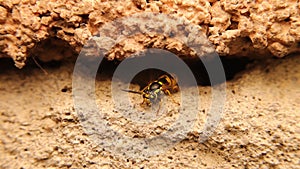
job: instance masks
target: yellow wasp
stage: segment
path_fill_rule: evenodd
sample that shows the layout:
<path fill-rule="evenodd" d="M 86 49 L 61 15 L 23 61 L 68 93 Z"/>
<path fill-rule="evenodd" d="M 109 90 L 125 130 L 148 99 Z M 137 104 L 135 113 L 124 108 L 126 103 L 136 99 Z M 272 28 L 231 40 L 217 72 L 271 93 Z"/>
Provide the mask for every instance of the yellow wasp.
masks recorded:
<path fill-rule="evenodd" d="M 123 91 L 139 94 L 141 94 L 143 97 L 143 102 L 140 104 L 146 104 L 150 107 L 151 103 L 155 104 L 159 102 L 161 100 L 162 96 L 166 95 L 170 96 L 170 95 L 179 91 L 179 88 L 176 79 L 174 78 L 170 75 L 165 74 L 165 75 L 160 76 L 158 79 L 150 83 L 144 88 L 140 91 L 124 90 Z"/>

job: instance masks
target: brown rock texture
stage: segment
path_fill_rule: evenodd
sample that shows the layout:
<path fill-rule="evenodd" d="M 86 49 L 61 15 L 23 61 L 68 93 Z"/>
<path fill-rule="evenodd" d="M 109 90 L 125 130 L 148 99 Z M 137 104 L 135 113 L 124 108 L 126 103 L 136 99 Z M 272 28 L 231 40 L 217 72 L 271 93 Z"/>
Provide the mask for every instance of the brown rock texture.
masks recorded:
<path fill-rule="evenodd" d="M 75 52 L 79 53 L 82 47 L 91 36 L 96 34 L 98 29 L 104 24 L 124 16 L 129 16 L 136 13 L 147 12 L 162 13 L 171 15 L 177 17 L 183 17 L 194 24 L 198 25 L 200 30 L 202 30 L 220 55 L 233 56 L 261 57 L 273 55 L 279 57 L 283 57 L 294 52 L 299 51 L 300 33 L 300 14 L 299 10 L 300 6 L 299 2 L 295 0 L 282 1 L 278 0 L 222 0 L 218 1 L 214 0 L 175 0 L 177 1 L 165 0 L 156 1 L 148 0 L 101 1 L 85 0 L 78 1 L 72 0 L 50 1 L 42 0 L 38 1 L 34 0 L 4 0 L 0 2 L 0 57 L 10 57 L 14 59 L 16 67 L 22 68 L 25 64 L 26 58 L 33 54 L 42 60 L 56 60 L 73 55 L 69 52 L 65 52 L 65 47 L 71 47 Z M 110 59 L 126 57 L 128 53 L 133 53 L 141 49 L 148 47 L 156 47 L 170 50 L 174 49 L 173 41 L 164 40 L 160 35 L 152 36 L 145 35 L 142 39 L 133 37 L 121 43 L 110 51 Z M 184 48 L 177 49 L 175 45 L 177 52 L 183 54 L 187 53 Z M 49 43 L 58 40 L 63 40 L 59 42 L 54 42 L 55 48 L 49 48 Z M 42 45 L 43 50 L 37 49 Z M 46 48 L 51 52 L 45 52 Z"/>

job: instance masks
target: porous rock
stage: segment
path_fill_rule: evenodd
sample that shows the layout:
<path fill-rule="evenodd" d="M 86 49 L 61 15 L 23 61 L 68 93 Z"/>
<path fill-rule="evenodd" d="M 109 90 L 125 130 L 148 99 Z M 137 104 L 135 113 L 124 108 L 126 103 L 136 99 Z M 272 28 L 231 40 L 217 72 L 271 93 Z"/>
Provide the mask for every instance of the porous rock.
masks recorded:
<path fill-rule="evenodd" d="M 155 1 L 149 0 L 100 1 L 86 0 L 77 1 L 73 0 L 52 1 L 18 0 L 10 1 L 6 0 L 0 2 L 0 46 L 1 52 L 0 57 L 9 57 L 13 58 L 17 67 L 22 68 L 25 64 L 26 58 L 33 53 L 38 56 L 41 60 L 48 60 L 59 59 L 71 56 L 73 53 L 59 52 L 54 56 L 47 54 L 49 52 L 37 52 L 35 47 L 44 41 L 49 41 L 49 39 L 62 40 L 68 45 L 78 54 L 88 39 L 94 35 L 103 24 L 125 16 L 129 16 L 136 13 L 147 12 L 162 13 L 171 15 L 177 17 L 183 17 L 195 24 L 202 30 L 213 45 L 218 53 L 223 56 L 238 56 L 255 58 L 259 57 L 262 58 L 269 56 L 283 57 L 291 53 L 299 51 L 300 33 L 300 27 L 299 2 L 295 1 L 261 0 L 257 1 L 247 0 L 222 0 L 218 1 L 214 0 L 178 0 L 174 1 L 166 0 Z M 110 59 L 121 59 L 128 56 L 132 53 L 144 48 L 149 47 L 149 41 L 153 42 L 157 42 L 155 47 L 164 47 L 169 51 L 176 42 L 169 40 L 162 42 L 160 36 L 147 36 L 143 39 L 133 37 L 127 41 L 131 43 L 122 43 L 110 51 Z M 176 48 L 181 50 L 174 53 L 187 54 L 186 49 Z M 60 51 L 66 46 L 62 46 Z"/>

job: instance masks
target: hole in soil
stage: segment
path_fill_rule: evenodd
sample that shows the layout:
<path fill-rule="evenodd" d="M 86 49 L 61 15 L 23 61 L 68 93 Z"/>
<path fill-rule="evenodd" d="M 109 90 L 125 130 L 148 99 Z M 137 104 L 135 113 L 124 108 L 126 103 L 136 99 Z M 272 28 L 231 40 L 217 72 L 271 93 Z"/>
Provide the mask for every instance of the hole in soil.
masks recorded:
<path fill-rule="evenodd" d="M 226 78 L 226 80 L 233 80 L 236 74 L 245 70 L 247 65 L 252 62 L 252 60 L 245 58 L 221 58 L 221 62 L 222 62 Z M 199 60 L 192 59 L 194 60 L 184 60 L 184 61 L 189 67 L 193 73 L 196 79 L 198 85 L 206 86 L 211 85 L 210 83 L 208 74 L 205 67 L 199 58 Z M 137 84 L 142 88 L 157 78 L 165 73 L 164 71 L 156 69 L 147 69 L 145 70 L 140 72 L 136 75 L 132 81 L 132 83 Z M 105 59 L 104 59 L 101 64 L 98 71 L 97 78 L 99 80 L 111 80 L 114 72 L 120 63 L 120 62 L 113 61 L 109 61 Z M 168 64 L 168 60 L 164 60 L 165 63 Z M 220 83 L 224 83 L 221 81 L 217 82 Z M 120 77 L 120 80 L 122 80 L 122 77 Z M 137 58 L 133 58 L 131 59 L 135 59 Z"/>
<path fill-rule="evenodd" d="M 222 57 L 221 59 L 225 72 L 226 80 L 230 80 L 234 79 L 235 75 L 240 72 L 246 69 L 247 64 L 252 63 L 252 60 L 245 58 L 231 58 L 231 59 Z M 198 85 L 206 86 L 210 84 L 207 72 L 201 60 L 184 60 L 189 67 L 192 71 L 197 81 Z M 120 63 L 119 61 L 109 61 L 104 59 L 101 64 L 98 70 L 97 79 L 101 81 L 104 80 L 111 80 L 113 73 Z M 150 82 L 164 73 L 164 72 L 159 70 L 147 69 L 149 70 L 140 72 L 132 82 L 139 85 L 141 87 L 145 86 Z M 51 60 L 53 61 L 44 62 L 35 57 L 36 61 L 39 63 L 42 68 L 47 70 L 59 68 L 62 64 L 64 62 L 68 60 L 72 60 L 72 62 L 76 59 L 73 56 L 72 59 L 66 59 L 59 61 Z M 0 58 L 0 73 L 4 73 L 13 70 L 20 70 L 15 67 L 12 59 L 8 58 Z M 50 50 L 56 50 L 57 46 L 51 46 L 53 47 L 47 46 L 50 42 L 43 42 L 40 47 L 31 52 L 33 55 L 38 56 L 41 52 L 46 53 Z M 27 60 L 26 66 L 21 70 L 23 71 L 35 69 L 41 69 L 30 56 Z M 167 60 L 163 59 L 159 61 L 168 64 Z M 62 89 L 62 92 L 67 92 L 67 89 Z M 60 53 L 66 53 L 65 51 L 61 50 Z M 71 50 L 73 49 L 67 48 L 66 50 Z"/>

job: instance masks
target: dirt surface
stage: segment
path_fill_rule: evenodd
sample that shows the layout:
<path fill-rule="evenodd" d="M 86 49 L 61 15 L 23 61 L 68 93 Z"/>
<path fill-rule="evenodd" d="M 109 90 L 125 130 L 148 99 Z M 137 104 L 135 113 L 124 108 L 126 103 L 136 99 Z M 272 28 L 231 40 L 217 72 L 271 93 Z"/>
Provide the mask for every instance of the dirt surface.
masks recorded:
<path fill-rule="evenodd" d="M 197 142 L 197 130 L 193 131 L 182 141 L 169 150 L 162 154 L 143 160 L 120 157 L 97 145 L 97 143 L 83 127 L 75 110 L 72 95 L 72 77 L 74 61 L 70 60 L 57 64 L 42 65 L 48 74 L 44 74 L 41 69 L 32 65 L 20 70 L 12 66 L 12 62 L 1 60 L 0 81 L 0 168 L 89 168 L 232 168 L 300 168 L 300 87 L 300 55 L 294 55 L 281 59 L 270 59 L 254 62 L 245 70 L 226 83 L 226 91 L 227 95 L 223 117 L 215 133 L 204 143 Z M 108 120 L 121 132 L 126 132 L 129 137 L 148 137 L 149 132 L 141 133 L 145 129 L 130 127 L 132 124 L 112 118 L 115 114 L 107 110 Z M 210 86 L 198 86 L 203 104 L 201 109 L 198 113 L 199 116 L 207 114 L 210 101 Z M 96 80 L 97 90 L 109 94 L 110 80 L 105 78 Z M 109 105 L 105 100 L 109 99 L 108 95 L 99 93 L 96 96 L 103 109 L 109 110 Z M 162 120 L 166 118 L 163 125 L 169 124 L 176 115 L 167 114 L 160 116 Z M 132 102 L 139 104 L 143 99 L 137 96 Z M 203 121 L 198 120 L 197 124 L 201 125 Z M 151 127 L 147 130 L 155 130 L 155 127 Z"/>
<path fill-rule="evenodd" d="M 66 0 L 57 1 L 39 0 L 5 0 L 0 2 L 0 57 L 9 57 L 13 58 L 17 67 L 22 68 L 25 64 L 28 57 L 33 54 L 45 61 L 52 60 L 58 60 L 63 58 L 72 56 L 72 53 L 60 51 L 52 53 L 53 47 L 49 47 L 49 41 L 51 41 L 56 45 L 63 43 L 63 45 L 68 47 L 78 53 L 89 38 L 96 34 L 103 25 L 111 22 L 118 18 L 145 12 L 161 13 L 169 15 L 177 18 L 181 17 L 186 19 L 193 24 L 197 25 L 198 29 L 202 31 L 214 46 L 219 54 L 224 56 L 269 57 L 272 55 L 279 57 L 283 57 L 295 51 L 299 51 L 300 33 L 299 27 L 300 23 L 299 2 L 294 0 L 283 1 L 275 0 L 240 0 L 236 1 L 220 0 L 197 0 L 193 1 L 187 0 L 178 0 L 174 1 L 166 0 L 126 0 L 122 1 Z M 174 42 L 171 37 L 160 34 L 147 35 L 130 37 L 127 41 L 121 43 L 115 48 L 110 51 L 109 57 L 115 59 L 121 59 L 143 48 L 151 47 L 167 49 L 181 54 L 190 53 L 183 48 L 181 42 Z M 45 52 L 45 48 L 48 48 L 51 53 Z M 170 24 L 170 28 L 176 31 L 177 27 L 173 28 Z M 149 24 L 152 26 L 161 23 L 156 21 L 156 24 Z"/>

